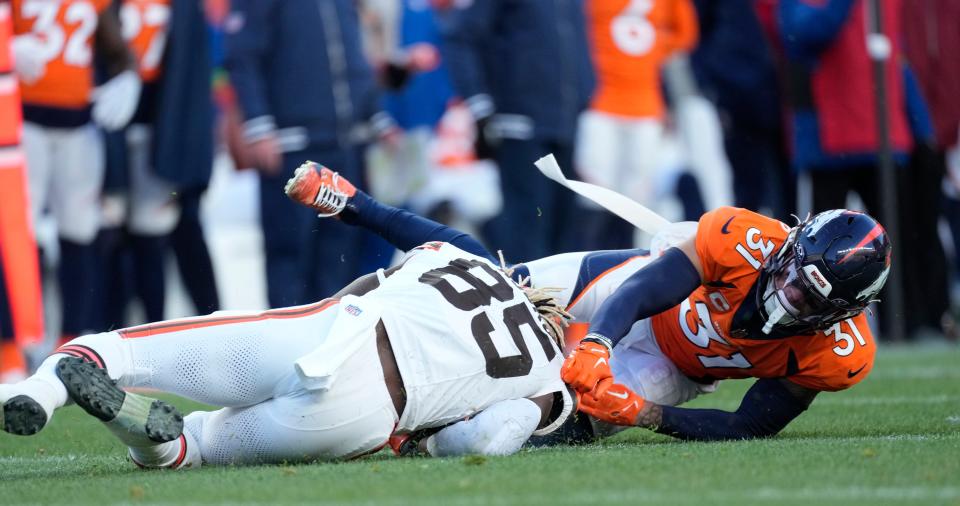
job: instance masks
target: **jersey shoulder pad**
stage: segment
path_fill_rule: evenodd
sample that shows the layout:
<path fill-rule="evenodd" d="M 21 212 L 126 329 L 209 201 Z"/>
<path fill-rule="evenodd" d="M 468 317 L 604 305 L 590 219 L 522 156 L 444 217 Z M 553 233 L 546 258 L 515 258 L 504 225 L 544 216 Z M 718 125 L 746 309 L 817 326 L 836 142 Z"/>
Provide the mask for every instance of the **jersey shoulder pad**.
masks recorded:
<path fill-rule="evenodd" d="M 758 271 L 764 260 L 776 251 L 786 238 L 789 228 L 781 222 L 746 209 L 731 207 L 721 207 L 704 214 L 699 221 L 695 240 L 696 250 L 703 269 L 704 277 L 708 280 L 720 280 L 732 274 L 737 276 L 741 271 L 745 274 Z"/>
<path fill-rule="evenodd" d="M 868 376 L 874 364 L 876 345 L 865 315 L 861 314 L 855 317 L 837 323 L 813 336 L 805 336 L 801 339 L 810 344 L 798 351 L 800 372 L 788 378 L 799 385 L 819 391 L 837 391 L 846 389 L 858 383 Z"/>

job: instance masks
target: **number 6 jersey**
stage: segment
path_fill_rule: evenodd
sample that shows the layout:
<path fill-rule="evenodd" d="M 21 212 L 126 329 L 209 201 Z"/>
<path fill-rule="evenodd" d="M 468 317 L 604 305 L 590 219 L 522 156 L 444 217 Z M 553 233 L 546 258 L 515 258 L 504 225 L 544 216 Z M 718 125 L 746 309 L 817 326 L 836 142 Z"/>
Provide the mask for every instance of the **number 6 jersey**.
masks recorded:
<path fill-rule="evenodd" d="M 833 391 L 847 388 L 863 379 L 872 369 L 876 347 L 865 315 L 861 314 L 808 335 L 763 334 L 752 315 L 756 311 L 755 290 L 760 289 L 757 282 L 764 260 L 777 251 L 786 239 L 789 228 L 781 222 L 744 209 L 723 207 L 702 215 L 695 239 L 697 253 L 703 268 L 704 283 L 679 305 L 652 318 L 653 329 L 661 350 L 689 377 L 706 381 L 717 379 L 755 377 L 767 378 L 784 377 L 797 384 L 814 390 Z"/>
<path fill-rule="evenodd" d="M 545 331 L 545 324 L 522 290 L 488 260 L 469 254 L 447 243 L 428 243 L 408 253 L 402 267 L 383 280 L 378 288 L 364 295 L 362 299 L 374 299 L 382 308 L 382 320 L 392 345 L 407 396 L 407 403 L 398 425 L 400 432 L 442 426 L 472 415 L 499 401 L 556 393 L 554 413 L 559 412 L 549 425 L 537 431 L 537 435 L 548 433 L 565 420 L 572 408 L 571 398 L 559 375 L 563 357 L 552 337 Z M 562 397 L 562 411 L 556 408 Z"/>

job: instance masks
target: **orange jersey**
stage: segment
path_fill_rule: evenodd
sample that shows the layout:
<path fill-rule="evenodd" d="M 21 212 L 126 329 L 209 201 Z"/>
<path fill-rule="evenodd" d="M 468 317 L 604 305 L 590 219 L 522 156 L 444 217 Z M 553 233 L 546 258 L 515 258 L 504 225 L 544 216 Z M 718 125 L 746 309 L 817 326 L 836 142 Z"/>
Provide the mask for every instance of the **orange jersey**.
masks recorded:
<path fill-rule="evenodd" d="M 170 0 L 124 0 L 120 12 L 123 34 L 137 59 L 139 72 L 142 80 L 146 83 L 155 82 L 160 75 L 170 19 Z"/>
<path fill-rule="evenodd" d="M 653 317 L 652 324 L 660 348 L 682 372 L 693 378 L 721 379 L 754 377 L 767 378 L 785 377 L 799 385 L 821 391 L 842 390 L 862 380 L 872 369 L 876 347 L 864 314 L 843 321 L 815 334 L 774 338 L 757 331 L 748 336 L 744 331 L 730 332 L 734 318 L 743 303 L 754 296 L 752 289 L 758 278 L 764 259 L 777 252 L 787 237 L 789 229 L 785 224 L 744 209 L 724 207 L 707 213 L 700 220 L 696 237 L 696 250 L 702 265 L 705 282 L 678 306 Z"/>
<path fill-rule="evenodd" d="M 34 33 L 42 42 L 46 66 L 43 76 L 36 82 L 22 85 L 22 97 L 25 104 L 71 109 L 79 109 L 88 106 L 93 85 L 93 39 L 98 25 L 99 15 L 109 4 L 110 0 L 13 0 L 14 30 L 16 34 Z"/>
<path fill-rule="evenodd" d="M 586 9 L 590 32 L 592 54 L 597 75 L 597 86 L 592 105 L 593 109 L 612 114 L 631 117 L 661 118 L 665 112 L 661 94 L 659 73 L 663 61 L 675 51 L 690 49 L 695 45 L 698 31 L 695 11 L 690 0 L 588 0 Z"/>

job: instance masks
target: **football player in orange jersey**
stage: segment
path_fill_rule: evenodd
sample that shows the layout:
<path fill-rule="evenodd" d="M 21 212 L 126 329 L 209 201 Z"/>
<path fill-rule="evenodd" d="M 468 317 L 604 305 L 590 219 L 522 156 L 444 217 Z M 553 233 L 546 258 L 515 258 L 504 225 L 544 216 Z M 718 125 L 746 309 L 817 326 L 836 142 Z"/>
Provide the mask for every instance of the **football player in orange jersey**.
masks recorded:
<path fill-rule="evenodd" d="M 697 17 L 691 0 L 588 0 L 585 5 L 592 58 L 597 77 L 597 86 L 588 110 L 580 115 L 575 154 L 575 167 L 583 180 L 609 188 L 614 188 L 649 207 L 655 200 L 655 189 L 662 186 L 662 157 L 657 156 L 664 142 L 663 125 L 665 110 L 660 73 L 665 62 L 679 52 L 689 51 L 695 46 L 698 36 Z M 584 244 L 592 248 L 624 247 L 632 244 L 632 230 L 622 221 L 598 208 L 593 202 L 585 201 L 587 208 Z"/>
<path fill-rule="evenodd" d="M 792 228 L 777 221 L 740 208 L 720 208 L 701 217 L 696 234 L 629 278 L 604 302 L 591 322 L 590 331 L 564 364 L 563 379 L 582 394 L 581 410 L 603 421 L 619 425 L 637 425 L 686 439 L 736 439 L 774 435 L 806 409 L 818 392 L 843 390 L 861 381 L 872 369 L 876 348 L 863 310 L 875 300 L 889 273 L 891 246 L 882 226 L 866 214 L 841 209 L 822 212 Z M 651 403 L 616 380 L 610 366 L 611 352 L 636 322 L 647 322 L 660 350 L 683 374 L 699 382 L 751 377 L 760 378 L 750 390 L 736 412 L 687 409 Z"/>
<path fill-rule="evenodd" d="M 891 247 L 883 227 L 866 214 L 841 209 L 823 212 L 793 227 L 745 209 L 722 207 L 704 214 L 698 223 L 679 224 L 654 237 L 653 252 L 639 249 L 567 253 L 513 265 L 513 276 L 527 279 L 532 286 L 557 288 L 556 298 L 579 322 L 589 322 L 589 333 L 567 359 L 562 378 L 581 393 L 581 411 L 613 425 L 638 425 L 683 439 L 742 439 L 774 435 L 805 410 L 818 392 L 842 390 L 859 382 L 871 371 L 876 347 L 863 310 L 876 298 L 889 272 Z M 413 214 L 381 204 L 326 168 L 315 167 L 320 176 L 311 188 L 292 197 L 346 223 L 371 229 L 404 251 L 427 241 L 446 241 L 474 254 L 494 257 L 470 236 Z M 703 393 L 712 392 L 721 379 L 758 377 L 736 412 L 675 407 Z M 582 417 L 577 427 L 566 427 L 565 439 L 584 439 L 613 428 Z M 301 178 L 314 177 L 306 170 L 297 174 Z"/>
<path fill-rule="evenodd" d="M 103 141 L 95 123 L 111 131 L 127 124 L 135 110 L 140 91 L 140 80 L 136 72 L 136 63 L 122 38 L 118 16 L 109 6 L 110 0 L 13 0 L 16 70 L 21 80 L 24 125 L 23 144 L 26 156 L 32 217 L 35 223 L 47 207 L 55 218 L 60 241 L 60 284 L 63 307 L 62 334 L 75 336 L 90 328 L 89 318 L 91 297 L 97 283 L 94 276 L 96 253 L 92 244 L 99 229 L 100 211 L 99 201 L 104 171 Z M 100 56 L 112 78 L 94 89 L 94 51 Z"/>

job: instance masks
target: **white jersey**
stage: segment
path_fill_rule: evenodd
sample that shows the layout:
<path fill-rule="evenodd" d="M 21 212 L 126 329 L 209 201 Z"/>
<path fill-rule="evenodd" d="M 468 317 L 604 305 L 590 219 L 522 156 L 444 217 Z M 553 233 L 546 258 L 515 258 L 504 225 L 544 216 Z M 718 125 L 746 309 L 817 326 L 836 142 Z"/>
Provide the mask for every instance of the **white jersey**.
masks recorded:
<path fill-rule="evenodd" d="M 572 408 L 572 402 L 560 375 L 563 356 L 556 343 L 545 330 L 546 326 L 521 289 L 489 261 L 446 243 L 428 243 L 408 253 L 401 268 L 382 280 L 378 288 L 364 295 L 362 299 L 376 302 L 381 310 L 381 318 L 390 340 L 406 392 L 407 402 L 397 428 L 401 432 L 442 426 L 468 417 L 499 401 L 534 397 L 553 392 L 559 393 L 563 400 L 563 411 L 548 425 L 534 434 L 548 433 L 564 421 Z"/>

